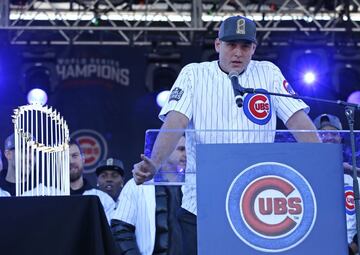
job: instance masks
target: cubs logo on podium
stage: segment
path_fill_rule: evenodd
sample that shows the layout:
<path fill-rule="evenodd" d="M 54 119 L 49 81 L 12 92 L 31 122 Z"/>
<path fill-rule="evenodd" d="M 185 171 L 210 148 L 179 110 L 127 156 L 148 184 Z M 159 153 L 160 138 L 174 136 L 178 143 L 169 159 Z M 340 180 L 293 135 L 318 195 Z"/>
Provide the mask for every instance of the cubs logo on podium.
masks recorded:
<path fill-rule="evenodd" d="M 71 137 L 77 141 L 81 148 L 83 152 L 85 157 L 84 172 L 86 173 L 90 173 L 94 172 L 99 162 L 107 157 L 107 153 L 108 149 L 107 143 L 103 136 L 95 130 L 87 129 L 78 130 L 71 134 Z"/>
<path fill-rule="evenodd" d="M 298 245 L 305 240 L 311 231 L 315 222 L 317 210 L 315 195 L 310 185 L 304 177 L 294 169 L 287 165 L 274 162 L 263 162 L 249 167 L 239 174 L 233 181 L 228 191 L 226 201 L 226 211 L 228 220 L 233 231 L 244 243 L 257 250 L 268 252 L 279 252 L 288 250 Z"/>
<path fill-rule="evenodd" d="M 264 125 L 266 124 L 270 121 L 272 113 L 270 96 L 263 94 L 247 94 L 244 99 L 244 112 L 248 119 L 254 123 L 258 124 L 259 125 Z M 258 90 L 266 92 L 266 90 L 260 89 Z"/>

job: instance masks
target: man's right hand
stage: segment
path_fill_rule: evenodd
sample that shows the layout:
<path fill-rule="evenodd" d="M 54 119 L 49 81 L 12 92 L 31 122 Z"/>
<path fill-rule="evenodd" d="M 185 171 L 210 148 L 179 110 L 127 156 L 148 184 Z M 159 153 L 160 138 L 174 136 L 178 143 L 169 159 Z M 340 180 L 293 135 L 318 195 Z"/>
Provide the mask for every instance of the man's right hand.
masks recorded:
<path fill-rule="evenodd" d="M 145 182 L 151 180 L 154 176 L 157 170 L 157 167 L 154 162 L 143 154 L 141 154 L 141 157 L 142 161 L 138 163 L 133 166 L 134 167 L 132 171 L 134 180 L 137 185 L 143 184 Z"/>

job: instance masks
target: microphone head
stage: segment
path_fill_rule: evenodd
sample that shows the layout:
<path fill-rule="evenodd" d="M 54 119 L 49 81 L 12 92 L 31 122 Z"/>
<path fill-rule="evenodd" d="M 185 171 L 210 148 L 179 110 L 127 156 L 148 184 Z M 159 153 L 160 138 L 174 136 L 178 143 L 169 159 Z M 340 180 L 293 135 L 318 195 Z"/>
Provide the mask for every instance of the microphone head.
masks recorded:
<path fill-rule="evenodd" d="M 228 76 L 231 80 L 232 77 L 238 77 L 239 75 L 240 74 L 236 71 L 233 70 L 229 72 Z"/>
<path fill-rule="evenodd" d="M 243 101 L 242 96 L 236 96 L 235 99 L 236 104 L 240 109 L 243 105 Z"/>

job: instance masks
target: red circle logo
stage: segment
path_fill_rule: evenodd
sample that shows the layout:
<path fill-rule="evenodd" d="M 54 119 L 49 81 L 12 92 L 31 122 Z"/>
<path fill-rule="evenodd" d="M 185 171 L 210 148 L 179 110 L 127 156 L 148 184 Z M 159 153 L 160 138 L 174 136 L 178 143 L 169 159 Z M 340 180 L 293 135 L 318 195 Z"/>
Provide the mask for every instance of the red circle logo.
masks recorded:
<path fill-rule="evenodd" d="M 100 161 L 106 158 L 107 154 L 107 150 L 108 150 L 106 141 L 100 133 L 94 130 L 86 129 L 78 130 L 71 134 L 71 137 L 76 140 L 79 144 L 81 148 L 84 153 L 85 160 L 84 169 L 86 173 L 90 173 L 95 171 L 96 167 Z"/>
<path fill-rule="evenodd" d="M 98 142 L 92 137 L 88 136 L 78 137 L 78 142 L 82 149 L 84 153 L 85 157 L 85 165 L 91 165 L 98 161 L 101 154 L 100 151 L 100 146 Z"/>
<path fill-rule="evenodd" d="M 262 91 L 267 94 L 267 91 L 263 89 L 259 89 L 258 88 L 259 94 L 247 94 L 244 99 L 244 113 L 249 120 L 256 124 L 261 125 L 266 125 L 271 120 L 272 116 L 271 97 L 268 95 L 264 94 L 260 94 L 261 90 Z"/>
<path fill-rule="evenodd" d="M 346 191 L 345 192 L 345 204 L 347 209 L 349 210 L 353 210 L 355 209 L 354 192 L 352 190 L 348 190 Z"/>
<path fill-rule="evenodd" d="M 280 236 L 291 233 L 302 219 L 303 211 L 303 200 L 298 190 L 292 184 L 285 180 L 278 177 L 265 177 L 254 181 L 245 190 L 241 202 L 241 209 L 245 220 L 251 229 L 256 232 L 265 236 Z"/>
<path fill-rule="evenodd" d="M 259 94 L 255 94 L 249 101 L 249 109 L 253 116 L 259 119 L 263 119 L 267 118 L 270 112 L 270 105 L 268 99 L 265 95 Z"/>

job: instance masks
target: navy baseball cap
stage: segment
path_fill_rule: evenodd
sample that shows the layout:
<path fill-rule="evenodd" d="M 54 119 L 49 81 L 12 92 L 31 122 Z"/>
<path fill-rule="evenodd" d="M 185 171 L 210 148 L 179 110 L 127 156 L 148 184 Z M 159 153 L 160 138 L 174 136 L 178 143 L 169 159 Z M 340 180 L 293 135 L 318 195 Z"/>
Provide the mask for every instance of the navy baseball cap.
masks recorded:
<path fill-rule="evenodd" d="M 122 161 L 118 159 L 110 158 L 106 159 L 101 161 L 96 169 L 96 175 L 98 176 L 100 175 L 102 171 L 109 170 L 113 170 L 119 172 L 121 176 L 124 176 L 124 166 Z"/>
<path fill-rule="evenodd" d="M 12 134 L 6 138 L 4 145 L 4 149 L 7 150 L 11 150 L 15 149 L 15 138 L 14 133 Z"/>
<path fill-rule="evenodd" d="M 339 130 L 342 130 L 342 125 L 338 117 L 335 116 L 330 114 L 322 114 L 314 119 L 314 124 L 317 129 L 321 129 L 326 126 L 331 126 Z"/>
<path fill-rule="evenodd" d="M 245 17 L 241 16 L 233 16 L 226 19 L 221 23 L 218 35 L 218 38 L 222 41 L 230 42 L 233 41 L 246 41 L 250 42 L 257 43 L 256 36 L 256 26 L 255 22 Z"/>

